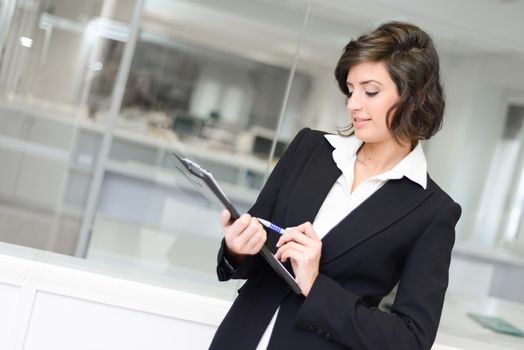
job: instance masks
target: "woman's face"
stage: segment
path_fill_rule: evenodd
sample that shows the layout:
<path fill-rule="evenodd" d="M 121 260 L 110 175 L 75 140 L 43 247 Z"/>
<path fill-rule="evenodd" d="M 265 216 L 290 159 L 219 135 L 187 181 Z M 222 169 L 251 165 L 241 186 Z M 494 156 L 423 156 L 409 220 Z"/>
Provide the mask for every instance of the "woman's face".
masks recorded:
<path fill-rule="evenodd" d="M 349 94 L 347 102 L 348 112 L 354 127 L 355 134 L 361 141 L 372 143 L 377 143 L 394 140 L 388 129 L 387 116 L 388 111 L 399 99 L 397 89 L 387 70 L 384 62 L 363 62 L 354 66 L 349 70 L 347 78 L 347 83 Z"/>

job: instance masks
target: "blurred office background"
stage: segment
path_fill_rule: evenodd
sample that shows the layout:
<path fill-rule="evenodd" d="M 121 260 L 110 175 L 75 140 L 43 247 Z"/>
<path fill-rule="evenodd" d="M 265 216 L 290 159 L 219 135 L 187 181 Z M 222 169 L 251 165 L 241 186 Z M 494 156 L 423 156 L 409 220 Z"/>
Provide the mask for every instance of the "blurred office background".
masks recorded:
<path fill-rule="evenodd" d="M 86 259 L 114 274 L 116 270 L 127 278 L 143 279 L 179 290 L 233 300 L 239 282 L 218 283 L 215 276 L 215 259 L 221 236 L 217 209 L 193 187 L 174 166 L 173 151 L 183 152 L 210 170 L 242 212 L 251 206 L 267 175 L 295 133 L 305 126 L 332 131 L 346 122 L 345 97 L 338 91 L 332 72 L 341 50 L 349 40 L 389 19 L 413 21 L 431 33 L 440 51 L 447 105 L 443 130 L 424 145 L 432 177 L 462 205 L 463 214 L 458 226 L 450 290 L 524 302 L 524 23 L 524 1 L 498 0 L 436 1 L 260 0 L 2 0 L 0 6 L 0 241 Z"/>

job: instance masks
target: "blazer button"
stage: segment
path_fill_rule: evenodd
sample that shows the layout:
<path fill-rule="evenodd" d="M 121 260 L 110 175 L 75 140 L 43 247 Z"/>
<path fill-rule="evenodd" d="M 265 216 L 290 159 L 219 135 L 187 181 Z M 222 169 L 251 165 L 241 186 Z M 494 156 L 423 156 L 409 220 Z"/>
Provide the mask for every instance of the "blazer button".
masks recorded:
<path fill-rule="evenodd" d="M 309 330 L 314 330 L 315 329 L 313 325 L 310 324 L 308 327 Z"/>
<path fill-rule="evenodd" d="M 318 328 L 315 330 L 317 334 L 322 335 L 324 333 L 322 329 Z"/>
<path fill-rule="evenodd" d="M 326 339 L 331 340 L 332 338 L 331 334 L 327 333 L 326 332 L 325 337 Z"/>

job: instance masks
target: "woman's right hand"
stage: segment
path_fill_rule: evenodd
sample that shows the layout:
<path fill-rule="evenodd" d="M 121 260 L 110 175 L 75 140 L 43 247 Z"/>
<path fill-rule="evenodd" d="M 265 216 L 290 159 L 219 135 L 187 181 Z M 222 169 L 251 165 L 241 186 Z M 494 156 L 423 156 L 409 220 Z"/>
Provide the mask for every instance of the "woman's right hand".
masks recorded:
<path fill-rule="evenodd" d="M 267 234 L 263 227 L 257 219 L 248 214 L 244 214 L 239 218 L 233 222 L 231 222 L 231 216 L 229 211 L 225 209 L 221 212 L 220 219 L 221 223 L 224 229 L 224 235 L 227 255 L 234 260 L 234 263 L 239 264 L 242 259 L 247 255 L 254 255 L 258 253 L 265 243 L 267 238 Z"/>

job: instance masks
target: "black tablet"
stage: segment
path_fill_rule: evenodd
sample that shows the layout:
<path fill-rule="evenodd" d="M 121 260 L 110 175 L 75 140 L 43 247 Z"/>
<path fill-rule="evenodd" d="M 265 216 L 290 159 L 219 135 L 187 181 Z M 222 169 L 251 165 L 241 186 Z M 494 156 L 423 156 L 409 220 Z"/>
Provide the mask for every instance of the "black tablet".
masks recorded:
<path fill-rule="evenodd" d="M 217 183 L 211 173 L 200 166 L 195 162 L 187 158 L 181 156 L 173 152 L 173 154 L 176 159 L 192 176 L 198 178 L 197 183 L 199 184 L 203 182 L 206 186 L 194 186 L 205 196 L 209 199 L 209 195 L 208 191 L 210 191 L 215 198 L 231 213 L 232 219 L 236 220 L 240 217 L 239 213 Z M 267 246 L 264 245 L 260 251 L 261 255 L 269 264 L 286 282 L 296 294 L 302 294 L 301 290 L 294 278 L 276 257 L 272 253 Z M 192 183 L 195 183 L 194 179 L 190 179 Z"/>

